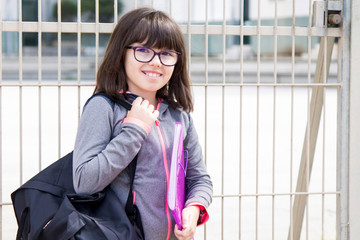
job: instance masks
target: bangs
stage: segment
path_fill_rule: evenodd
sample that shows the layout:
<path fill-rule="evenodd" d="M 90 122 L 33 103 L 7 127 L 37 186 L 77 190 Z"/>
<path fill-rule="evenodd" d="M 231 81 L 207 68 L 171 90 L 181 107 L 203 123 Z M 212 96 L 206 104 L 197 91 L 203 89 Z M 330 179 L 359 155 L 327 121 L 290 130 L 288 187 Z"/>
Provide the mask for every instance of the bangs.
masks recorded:
<path fill-rule="evenodd" d="M 134 26 L 136 27 L 132 29 L 132 36 L 129 40 L 132 42 L 128 44 L 136 42 L 141 43 L 145 46 L 151 48 L 164 49 L 173 50 L 181 52 L 183 44 L 182 34 L 179 28 L 176 23 L 172 21 L 165 15 L 160 15 L 160 13 L 155 12 L 152 17 L 151 15 L 141 19 L 139 23 Z"/>

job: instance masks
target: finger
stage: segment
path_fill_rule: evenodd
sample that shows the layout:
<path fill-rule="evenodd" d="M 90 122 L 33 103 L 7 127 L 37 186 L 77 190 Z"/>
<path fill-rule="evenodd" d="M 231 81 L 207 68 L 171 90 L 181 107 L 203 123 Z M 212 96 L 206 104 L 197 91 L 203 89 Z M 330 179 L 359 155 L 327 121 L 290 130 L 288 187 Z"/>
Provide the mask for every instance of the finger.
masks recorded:
<path fill-rule="evenodd" d="M 175 224 L 175 227 L 174 232 L 179 232 L 180 231 L 177 224 Z"/>
<path fill-rule="evenodd" d="M 143 100 L 141 104 L 141 106 L 145 109 L 147 109 L 149 106 L 149 101 L 147 100 Z"/>
<path fill-rule="evenodd" d="M 148 109 L 149 112 L 153 113 L 155 108 L 154 107 L 152 104 L 149 104 Z"/>
<path fill-rule="evenodd" d="M 182 225 L 183 229 L 186 229 L 188 224 L 188 215 L 186 209 L 183 209 L 182 214 Z"/>
<path fill-rule="evenodd" d="M 142 98 L 141 97 L 137 97 L 133 102 L 132 105 L 140 105 L 142 102 Z"/>
<path fill-rule="evenodd" d="M 153 113 L 154 120 L 155 119 L 157 119 L 159 115 L 159 111 L 157 110 L 156 109 Z"/>
<path fill-rule="evenodd" d="M 183 232 L 182 231 L 181 229 L 180 231 L 177 225 L 178 224 L 175 224 L 174 233 L 177 239 L 182 240 L 180 239 L 184 239 L 184 237 L 185 237 Z"/>

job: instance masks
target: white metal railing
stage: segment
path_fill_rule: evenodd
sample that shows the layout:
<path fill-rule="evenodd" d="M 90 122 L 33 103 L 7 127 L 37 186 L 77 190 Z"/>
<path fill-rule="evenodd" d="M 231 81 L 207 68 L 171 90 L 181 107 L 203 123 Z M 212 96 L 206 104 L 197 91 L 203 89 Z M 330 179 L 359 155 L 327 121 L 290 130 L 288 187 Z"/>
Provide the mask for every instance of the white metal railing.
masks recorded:
<path fill-rule="evenodd" d="M 257 9 L 257 20 L 254 26 L 245 24 L 245 2 L 253 6 L 249 1 L 183 1 L 180 9 L 178 1 L 135 1 L 125 4 L 125 9 L 149 5 L 167 11 L 176 18 L 181 10 L 184 16 L 179 23 L 187 41 L 189 52 L 189 71 L 193 80 L 192 86 L 195 100 L 194 117 L 202 144 L 206 163 L 214 182 L 214 201 L 209 210 L 211 218 L 207 224 L 197 230 L 196 239 L 297 239 L 301 233 L 301 239 L 348 239 L 348 195 L 347 188 L 348 158 L 347 153 L 349 91 L 347 66 L 348 62 L 349 22 L 345 21 L 343 27 L 311 26 L 313 0 L 307 1 L 308 26 L 296 26 L 295 0 L 292 1 L 290 25 L 280 25 L 280 5 L 285 3 L 278 0 L 269 1 L 273 9 Z M 0 53 L 0 168 L 2 175 L 0 179 L 0 239 L 13 239 L 16 231 L 16 225 L 9 194 L 33 175 L 72 148 L 77 122 L 80 117 L 83 103 L 91 95 L 94 85 L 95 71 L 101 59 L 100 44 L 100 34 L 111 34 L 118 18 L 118 2 L 114 1 L 114 23 L 103 23 L 99 21 L 99 0 L 95 0 L 95 22 L 81 22 L 81 0 L 77 0 L 77 20 L 73 22 L 61 22 L 61 0 L 57 0 L 58 20 L 54 22 L 43 21 L 43 0 L 37 0 L 38 21 L 6 20 L 0 14 L 0 46 L 4 45 L 3 34 L 18 33 L 18 52 L 15 57 Z M 24 56 L 23 34 L 37 32 L 37 56 Z M 76 55 L 68 57 L 63 55 L 62 48 L 65 43 L 61 35 L 66 34 L 76 34 Z M 81 54 L 83 34 L 94 34 L 95 54 L 88 59 Z M 44 35 L 50 33 L 56 34 L 56 56 L 43 56 Z M 229 59 L 230 52 L 226 38 L 238 36 L 241 42 L 233 45 L 239 49 L 236 59 Z M 229 14 L 228 10 L 233 4 L 240 6 L 238 24 L 228 24 Z M 262 54 L 262 40 L 273 36 L 273 54 L 269 57 Z M 282 38 L 289 38 L 291 42 L 288 56 L 284 57 L 278 54 Z M 274 22 L 269 26 L 263 25 L 261 15 L 263 10 L 274 11 Z M 75 79 L 68 81 L 63 78 L 63 73 L 69 69 L 64 60 L 76 67 Z M 215 57 L 211 55 L 211 37 L 219 37 L 220 50 Z M 306 49 L 303 53 L 303 57 L 296 55 L 298 39 L 306 39 Z M 316 36 L 322 38 L 318 56 L 314 56 L 313 42 Z M 93 80 L 83 80 L 82 65 L 90 63 L 88 69 Z M 209 9 L 222 13 L 222 18 L 213 22 Z M 245 44 L 244 39 L 249 36 L 253 37 L 255 48 L 249 51 L 251 44 Z M 16 80 L 11 80 L 10 68 L 18 65 Z M 22 16 L 21 0 L 15 7 L 6 11 L 18 11 L 18 16 Z M 344 20 L 348 19 L 349 3 L 343 3 Z M 204 12 L 204 21 L 194 22 L 195 15 Z M 205 50 L 198 56 L 191 51 L 197 46 Z M 27 75 L 30 71 L 37 74 L 37 80 L 29 80 Z M 0 0 L 1 12 L 11 1 Z M 269 4 L 264 0 L 258 0 L 257 6 Z M 194 42 L 198 37 L 204 37 L 200 44 Z M 43 77 L 45 71 L 53 80 Z M 339 43 L 330 42 L 337 37 Z M 234 79 L 230 79 L 229 73 L 235 75 Z M 50 60 L 55 62 L 49 68 Z"/>

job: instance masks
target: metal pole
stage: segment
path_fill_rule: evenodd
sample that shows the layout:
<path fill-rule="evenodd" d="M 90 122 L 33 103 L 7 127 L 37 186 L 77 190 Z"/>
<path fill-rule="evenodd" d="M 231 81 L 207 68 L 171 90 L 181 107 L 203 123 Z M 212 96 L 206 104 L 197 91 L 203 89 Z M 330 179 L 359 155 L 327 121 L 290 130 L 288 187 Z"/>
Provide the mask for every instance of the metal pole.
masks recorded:
<path fill-rule="evenodd" d="M 337 197 L 337 239 L 348 240 L 348 222 L 349 218 L 348 207 L 348 197 L 349 191 L 348 187 L 349 181 L 349 124 L 349 107 L 350 103 L 349 96 L 350 89 L 349 78 L 349 69 L 346 70 L 346 66 L 345 62 L 349 63 L 349 60 L 344 61 L 344 56 L 340 67 L 342 72 L 340 77 L 342 80 L 342 85 L 340 90 L 338 94 L 339 103 L 338 130 L 338 136 L 339 140 L 337 148 L 338 148 L 337 165 L 337 191 L 341 192 Z M 345 38 L 340 41 L 345 42 Z M 344 54 L 344 49 L 342 53 Z"/>
<path fill-rule="evenodd" d="M 350 47 L 351 51 L 350 56 L 350 102 L 349 137 L 349 206 L 348 210 L 349 214 L 349 240 L 357 239 L 360 235 L 360 204 L 359 206 L 360 198 L 360 150 L 359 146 L 360 138 L 360 126 L 359 122 L 360 116 L 360 83 L 359 79 L 360 71 L 360 47 L 358 43 L 360 39 L 360 20 L 359 15 L 360 5 L 360 1 L 351 1 L 351 18 Z"/>
<path fill-rule="evenodd" d="M 337 197 L 337 235 L 336 239 L 345 240 L 349 240 L 349 228 L 348 224 L 349 220 L 349 145 L 349 112 L 350 100 L 349 96 L 350 92 L 350 49 L 350 4 L 351 0 L 344 0 L 342 12 L 343 12 L 343 37 L 339 39 L 339 71 L 338 77 L 341 84 L 341 88 L 338 92 L 338 106 L 338 140 L 339 138 L 337 149 L 337 191 L 341 192 Z"/>

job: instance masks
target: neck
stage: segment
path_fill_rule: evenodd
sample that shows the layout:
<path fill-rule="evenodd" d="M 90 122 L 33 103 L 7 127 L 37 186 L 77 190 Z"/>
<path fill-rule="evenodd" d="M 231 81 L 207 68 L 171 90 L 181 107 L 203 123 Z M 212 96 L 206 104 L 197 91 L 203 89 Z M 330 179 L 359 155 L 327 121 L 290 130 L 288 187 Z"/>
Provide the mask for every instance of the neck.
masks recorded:
<path fill-rule="evenodd" d="M 141 94 L 143 95 L 138 95 L 149 101 L 149 103 L 153 105 L 155 108 L 156 109 L 158 102 L 158 98 L 157 100 L 156 94 Z"/>
<path fill-rule="evenodd" d="M 148 98 L 149 103 L 153 105 L 155 109 L 157 108 L 158 100 L 156 97 L 155 98 L 151 100 L 149 99 Z"/>

